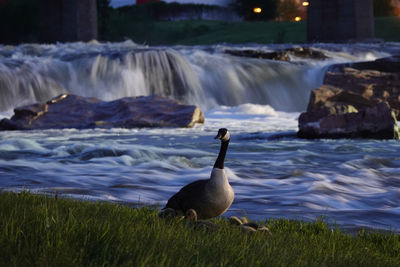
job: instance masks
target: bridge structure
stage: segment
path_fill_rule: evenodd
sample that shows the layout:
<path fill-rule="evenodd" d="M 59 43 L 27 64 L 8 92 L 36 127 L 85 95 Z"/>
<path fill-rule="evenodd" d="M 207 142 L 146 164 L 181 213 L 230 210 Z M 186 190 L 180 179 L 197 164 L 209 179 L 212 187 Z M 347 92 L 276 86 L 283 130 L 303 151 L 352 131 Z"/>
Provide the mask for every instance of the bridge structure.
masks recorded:
<path fill-rule="evenodd" d="M 345 42 L 350 40 L 355 41 L 364 41 L 373 39 L 375 35 L 374 30 L 373 0 L 308 0 L 309 4 L 307 14 L 307 38 L 309 42 L 319 41 L 320 42 Z"/>
<path fill-rule="evenodd" d="M 83 41 L 89 41 L 98 38 L 97 19 L 97 7 L 96 0 L 39 0 L 39 21 L 38 25 L 39 33 L 39 41 L 42 43 L 66 42 Z"/>

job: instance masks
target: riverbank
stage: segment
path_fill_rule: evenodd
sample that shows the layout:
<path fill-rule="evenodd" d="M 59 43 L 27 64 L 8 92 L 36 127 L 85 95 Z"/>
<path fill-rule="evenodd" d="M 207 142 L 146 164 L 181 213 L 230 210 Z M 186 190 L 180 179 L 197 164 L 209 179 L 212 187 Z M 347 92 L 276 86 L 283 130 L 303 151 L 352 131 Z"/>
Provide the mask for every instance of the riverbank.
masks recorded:
<path fill-rule="evenodd" d="M 160 45 L 204 45 L 224 43 L 234 44 L 255 43 L 302 43 L 306 42 L 306 22 L 235 22 L 215 21 L 197 20 L 175 21 L 131 21 L 123 17 L 117 16 L 112 18 L 110 31 L 103 36 L 103 40 L 116 41 L 121 41 L 125 38 L 130 39 L 139 44 Z"/>
<path fill-rule="evenodd" d="M 115 41 L 122 41 L 127 38 L 139 44 L 158 45 L 203 45 L 224 43 L 235 44 L 256 43 L 260 44 L 281 43 L 303 43 L 307 41 L 307 37 L 306 30 L 307 26 L 305 21 L 299 22 L 279 22 L 271 21 L 267 22 L 263 21 L 257 22 L 235 22 L 217 21 L 197 20 L 173 21 L 136 20 L 126 15 L 113 12 L 110 18 L 108 30 L 100 34 L 102 40 Z M 375 26 L 376 38 L 386 41 L 400 41 L 400 17 L 375 17 Z"/>
<path fill-rule="evenodd" d="M 208 232 L 186 227 L 184 222 L 164 221 L 157 218 L 157 210 L 150 208 L 142 208 L 136 209 L 125 206 L 107 203 L 79 201 L 65 198 L 35 195 L 24 192 L 19 194 L 11 193 L 0 193 L 0 260 L 6 266 L 24 266 L 29 265 L 52 266 L 62 265 L 85 266 L 115 265 L 138 266 L 254 266 L 280 265 L 313 266 L 329 265 L 334 266 L 400 266 L 400 235 L 388 233 L 366 233 L 362 231 L 356 236 L 349 235 L 337 229 L 333 230 L 321 220 L 312 223 L 284 220 L 269 220 L 265 222 L 272 234 L 266 235 L 261 233 L 246 234 L 233 227 L 224 219 L 213 220 L 221 227 L 217 232 Z"/>

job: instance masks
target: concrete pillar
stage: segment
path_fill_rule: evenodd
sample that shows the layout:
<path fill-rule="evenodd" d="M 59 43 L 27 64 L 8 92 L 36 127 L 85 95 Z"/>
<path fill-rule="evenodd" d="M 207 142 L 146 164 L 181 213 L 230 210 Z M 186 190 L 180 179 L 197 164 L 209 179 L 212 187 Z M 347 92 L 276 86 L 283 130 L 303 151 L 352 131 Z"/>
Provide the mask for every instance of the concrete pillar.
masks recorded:
<path fill-rule="evenodd" d="M 97 39 L 97 11 L 96 0 L 40 0 L 39 11 L 39 41 L 44 43 L 63 42 L 84 41 L 88 41 L 93 39 Z"/>
<path fill-rule="evenodd" d="M 308 41 L 337 42 L 343 42 L 351 40 L 361 41 L 364 40 L 374 38 L 373 0 L 310 0 L 310 4 L 308 8 L 307 23 L 307 33 Z"/>

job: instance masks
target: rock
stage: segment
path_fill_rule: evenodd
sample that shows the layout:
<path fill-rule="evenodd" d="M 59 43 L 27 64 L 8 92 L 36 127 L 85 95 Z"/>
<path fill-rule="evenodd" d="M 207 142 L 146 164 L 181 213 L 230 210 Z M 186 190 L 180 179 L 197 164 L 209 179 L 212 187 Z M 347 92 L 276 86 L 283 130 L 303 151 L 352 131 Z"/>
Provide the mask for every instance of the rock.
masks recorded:
<path fill-rule="evenodd" d="M 328 58 L 325 54 L 318 50 L 312 48 L 304 47 L 296 47 L 276 51 L 268 52 L 259 50 L 249 49 L 240 50 L 226 49 L 224 52 L 233 56 L 246 57 L 264 59 L 284 61 L 291 61 L 293 57 L 309 59 L 324 60 Z"/>
<path fill-rule="evenodd" d="M 357 112 L 339 113 L 324 109 L 302 113 L 299 118 L 299 128 L 298 137 L 303 138 L 364 138 L 387 139 L 399 139 L 400 136 L 396 118 L 389 106 L 386 102 L 382 102 L 374 106 L 365 108 Z"/>
<path fill-rule="evenodd" d="M 344 91 L 351 92 L 360 96 L 371 103 L 366 105 L 370 106 L 382 101 L 387 101 L 396 114 L 398 121 L 400 118 L 400 56 L 394 56 L 392 57 L 384 58 L 368 62 L 362 62 L 343 64 L 338 64 L 331 67 L 324 77 L 324 84 L 339 88 Z"/>
<path fill-rule="evenodd" d="M 379 72 L 394 73 L 400 73 L 400 55 L 394 55 L 396 56 L 387 57 L 378 59 L 374 61 L 357 62 L 353 63 L 335 64 L 328 69 L 335 72 L 340 71 L 344 68 L 350 67 L 354 69 L 361 70 L 374 70 Z"/>
<path fill-rule="evenodd" d="M 302 113 L 299 118 L 299 126 L 298 137 L 303 138 L 365 138 L 388 139 L 399 139 L 399 131 L 396 120 L 400 117 L 400 57 L 393 57 L 372 62 L 364 62 L 351 64 L 342 64 L 331 67 L 324 77 L 324 84 L 319 88 L 312 91 L 306 112 Z M 393 68 L 388 67 L 393 64 Z"/>
<path fill-rule="evenodd" d="M 0 123 L 0 130 L 21 130 L 75 128 L 79 129 L 94 128 L 115 128 L 166 127 L 193 127 L 195 123 L 204 123 L 204 116 L 201 110 L 195 106 L 181 104 L 173 100 L 156 96 L 127 97 L 112 101 L 107 102 L 94 98 L 87 98 L 79 96 L 63 94 L 45 103 L 38 103 L 31 105 L 15 108 L 14 115 L 11 119 L 3 119 Z"/>

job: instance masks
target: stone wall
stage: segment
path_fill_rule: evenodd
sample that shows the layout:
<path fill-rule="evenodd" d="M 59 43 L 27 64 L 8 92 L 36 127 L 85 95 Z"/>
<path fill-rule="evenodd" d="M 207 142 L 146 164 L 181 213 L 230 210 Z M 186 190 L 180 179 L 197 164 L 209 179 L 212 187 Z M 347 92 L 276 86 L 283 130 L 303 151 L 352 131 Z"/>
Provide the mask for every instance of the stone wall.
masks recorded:
<path fill-rule="evenodd" d="M 40 0 L 39 11 L 39 41 L 43 43 L 63 42 L 84 41 L 89 41 L 93 39 L 97 39 L 97 15 L 96 0 Z"/>
<path fill-rule="evenodd" d="M 308 8 L 307 23 L 308 41 L 337 42 L 342 42 L 350 40 L 355 40 L 359 41 L 374 38 L 373 0 L 310 0 L 310 4 Z"/>

